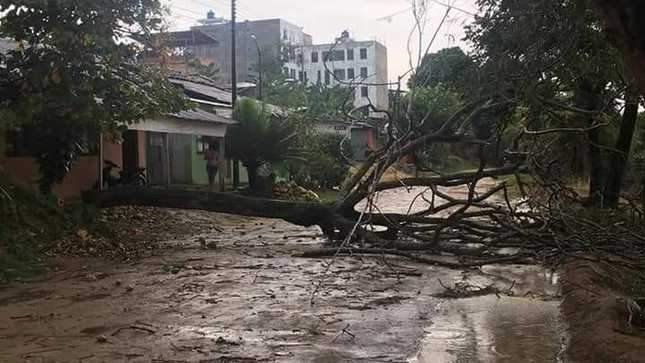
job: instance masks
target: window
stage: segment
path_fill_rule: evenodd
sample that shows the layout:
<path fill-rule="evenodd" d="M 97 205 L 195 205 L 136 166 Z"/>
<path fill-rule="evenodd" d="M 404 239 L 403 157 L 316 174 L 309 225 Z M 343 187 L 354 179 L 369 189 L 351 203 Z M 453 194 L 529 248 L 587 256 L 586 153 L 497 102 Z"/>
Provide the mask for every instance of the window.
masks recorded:
<path fill-rule="evenodd" d="M 209 138 L 206 136 L 202 136 L 197 138 L 197 143 L 196 145 L 198 154 L 203 154 L 207 149 L 208 151 L 209 143 Z"/>
<path fill-rule="evenodd" d="M 361 67 L 360 70 L 360 76 L 363 80 L 364 79 L 368 78 L 368 68 L 366 67 Z"/>
<path fill-rule="evenodd" d="M 328 51 L 323 51 L 322 54 L 323 58 L 323 62 L 326 62 L 331 60 L 330 57 L 330 52 Z"/>
<path fill-rule="evenodd" d="M 369 95 L 368 88 L 367 86 L 363 86 L 362 88 L 361 86 L 361 97 L 368 97 Z"/>
<path fill-rule="evenodd" d="M 302 71 L 299 71 L 298 74 L 298 80 L 301 82 L 305 81 L 304 80 L 304 76 Z"/>
<path fill-rule="evenodd" d="M 354 50 L 352 49 L 347 49 L 347 60 L 354 60 Z"/>
<path fill-rule="evenodd" d="M 307 83 L 308 81 L 308 76 L 306 70 L 304 73 L 304 82 Z"/>
<path fill-rule="evenodd" d="M 283 70 L 284 75 L 287 77 L 289 77 L 289 69 L 286 67 L 284 67 Z"/>
<path fill-rule="evenodd" d="M 290 72 L 290 78 L 295 79 L 296 79 L 296 71 L 295 69 L 291 69 Z"/>
<path fill-rule="evenodd" d="M 349 68 L 348 70 L 347 68 L 347 79 L 352 80 L 355 78 L 355 70 L 353 68 Z"/>
<path fill-rule="evenodd" d="M 345 61 L 345 51 L 343 50 L 334 50 L 333 55 L 333 60 L 336 61 Z"/>
<path fill-rule="evenodd" d="M 330 84 L 330 74 L 327 70 L 325 73 L 325 84 L 328 85 Z"/>
<path fill-rule="evenodd" d="M 311 62 L 314 63 L 318 63 L 319 59 L 318 58 L 318 52 L 312 52 L 311 55 Z"/>
<path fill-rule="evenodd" d="M 332 72 L 334 73 L 334 78 L 338 80 L 345 80 L 345 70 L 343 69 L 336 69 Z"/>
<path fill-rule="evenodd" d="M 367 49 L 365 48 L 361 48 L 360 51 L 360 59 L 367 59 Z"/>
<path fill-rule="evenodd" d="M 319 69 L 317 72 L 317 84 L 320 84 L 322 81 L 321 75 L 321 71 Z"/>

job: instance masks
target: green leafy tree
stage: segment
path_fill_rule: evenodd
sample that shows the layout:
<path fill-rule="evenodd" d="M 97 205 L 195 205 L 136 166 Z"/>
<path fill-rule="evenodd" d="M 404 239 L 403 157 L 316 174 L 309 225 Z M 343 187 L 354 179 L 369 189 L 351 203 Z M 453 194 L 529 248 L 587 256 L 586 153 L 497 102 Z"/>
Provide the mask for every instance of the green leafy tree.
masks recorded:
<path fill-rule="evenodd" d="M 189 56 L 187 60 L 187 64 L 191 72 L 195 73 L 199 75 L 204 76 L 214 81 L 218 80 L 220 72 L 220 69 L 215 63 L 203 64 L 199 58 L 194 56 Z"/>
<path fill-rule="evenodd" d="M 234 119 L 240 123 L 229 129 L 227 135 L 227 154 L 233 158 L 241 161 L 248 171 L 250 188 L 257 191 L 260 186 L 258 182 L 258 169 L 268 163 L 299 158 L 299 151 L 294 147 L 297 134 L 294 126 L 288 121 L 272 115 L 265 104 L 249 98 L 243 98 L 238 103 L 234 111 Z"/>
<path fill-rule="evenodd" d="M 613 207 L 617 205 L 626 163 L 629 154 L 638 112 L 638 94 L 633 87 L 631 76 L 625 69 L 622 58 L 609 42 L 597 15 L 591 8 L 589 0 L 555 2 L 544 0 L 528 3 L 516 0 L 480 0 L 481 14 L 469 30 L 467 37 L 474 46 L 474 56 L 479 65 L 480 94 L 496 95 L 501 99 L 511 100 L 519 107 L 525 109 L 524 125 L 530 129 L 540 129 L 566 127 L 589 128 L 583 138 L 555 133 L 560 139 L 549 143 L 562 150 L 551 155 L 582 154 L 565 151 L 585 149 L 584 158 L 589 161 L 590 199 L 595 206 Z M 610 126 L 606 131 L 593 125 L 608 122 Z M 626 105 L 624 112 L 620 113 L 622 103 Z"/>
<path fill-rule="evenodd" d="M 350 166 L 346 158 L 352 158 L 352 152 L 350 144 L 343 136 L 330 134 L 330 135 L 314 133 L 309 139 L 304 148 L 304 157 L 306 162 L 297 164 L 293 168 L 294 179 L 297 183 L 306 187 L 314 189 L 330 189 L 340 186 L 348 174 Z"/>
<path fill-rule="evenodd" d="M 150 34 L 162 30 L 163 11 L 160 0 L 25 0 L 20 2 L 0 0 L 0 11 L 3 15 L 0 25 L 0 37 L 9 38 L 16 42 L 17 48 L 1 57 L 0 76 L 0 122 L 20 126 L 29 134 L 30 148 L 40 165 L 42 192 L 49 192 L 53 183 L 61 181 L 86 145 L 97 141 L 99 131 L 116 129 L 125 124 L 137 122 L 148 116 L 185 109 L 188 105 L 181 93 L 165 80 L 162 70 L 141 64 L 137 61 L 144 52 L 150 49 Z"/>
<path fill-rule="evenodd" d="M 408 82 L 410 89 L 414 83 L 418 87 L 434 87 L 440 84 L 447 86 L 463 95 L 470 87 L 477 75 L 477 70 L 476 63 L 459 47 L 443 48 L 435 53 L 427 54 L 423 59 L 421 64 L 416 73 L 412 76 Z"/>
<path fill-rule="evenodd" d="M 407 110 L 410 102 L 412 102 L 409 115 L 412 123 L 423 133 L 428 133 L 436 130 L 440 127 L 456 112 L 464 105 L 458 94 L 442 83 L 432 86 L 419 87 L 415 91 L 414 96 L 407 94 L 402 100 L 402 109 Z M 400 126 L 405 128 L 405 124 Z"/>

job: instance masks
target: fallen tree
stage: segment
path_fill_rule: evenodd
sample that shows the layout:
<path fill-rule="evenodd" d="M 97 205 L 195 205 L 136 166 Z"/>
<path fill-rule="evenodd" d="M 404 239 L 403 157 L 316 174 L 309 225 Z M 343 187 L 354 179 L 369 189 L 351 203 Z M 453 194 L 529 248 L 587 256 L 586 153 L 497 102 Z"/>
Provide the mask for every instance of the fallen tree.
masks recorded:
<path fill-rule="evenodd" d="M 544 261 L 570 256 L 587 258 L 591 255 L 600 254 L 609 260 L 619 259 L 636 266 L 641 264 L 636 257 L 645 256 L 645 239 L 627 228 L 600 224 L 580 216 L 582 204 L 576 193 L 567 188 L 552 168 L 558 162 L 549 157 L 550 147 L 558 141 L 546 139 L 550 135 L 565 133 L 587 134 L 604 125 L 597 123 L 583 127 L 566 127 L 543 130 L 529 130 L 530 119 L 519 134 L 514 135 L 504 163 L 488 161 L 489 149 L 498 149 L 502 136 L 509 133 L 503 120 L 518 110 L 539 106 L 544 114 L 559 118 L 564 112 L 597 117 L 600 112 L 541 98 L 528 98 L 518 89 L 492 89 L 484 87 L 480 95 L 470 97 L 459 111 L 435 128 L 425 128 L 430 112 L 420 119 L 412 119 L 412 101 L 404 111 L 398 104 L 392 112 L 378 109 L 370 103 L 368 107 L 387 116 L 386 140 L 382 148 L 373 152 L 345 185 L 342 196 L 335 203 L 325 204 L 258 199 L 239 195 L 160 189 L 132 189 L 110 190 L 98 195 L 96 202 L 101 207 L 134 205 L 207 210 L 217 212 L 282 219 L 301 226 L 319 226 L 325 235 L 339 244 L 336 248 L 313 251 L 302 256 L 313 257 L 335 256 L 352 253 L 390 255 L 410 258 L 420 262 L 456 268 L 481 266 L 490 263 Z M 412 155 L 418 150 L 446 144 L 472 149 L 478 156 L 478 168 L 450 174 L 428 173 L 420 177 L 388 179 L 383 176 L 403 158 Z M 416 194 L 407 211 L 384 213 L 377 200 L 380 193 L 404 187 Z M 520 203 L 509 198 L 508 184 L 501 182 L 489 188 L 481 188 L 481 180 L 492 177 L 515 180 L 524 197 Z M 521 174 L 530 174 L 542 194 L 536 198 L 529 196 L 522 182 Z M 424 210 L 412 210 L 416 200 L 426 201 Z M 448 188 L 460 188 L 466 192 L 459 195 L 451 194 Z M 429 254 L 451 256 L 450 260 L 430 258 Z M 354 88 L 364 84 L 335 80 Z M 351 112 L 345 112 L 348 120 L 357 121 Z M 414 99 L 415 87 L 413 82 L 409 98 Z M 417 11 L 415 16 L 419 22 L 423 15 Z"/>

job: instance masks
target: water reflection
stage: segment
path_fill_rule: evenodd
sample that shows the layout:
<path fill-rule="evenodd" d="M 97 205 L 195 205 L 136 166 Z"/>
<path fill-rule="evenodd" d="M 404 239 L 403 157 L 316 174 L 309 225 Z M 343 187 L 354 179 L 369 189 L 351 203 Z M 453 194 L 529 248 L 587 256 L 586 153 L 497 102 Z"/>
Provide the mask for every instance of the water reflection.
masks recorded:
<path fill-rule="evenodd" d="M 433 324 L 429 327 L 416 355 L 408 361 L 411 363 L 474 362 L 556 362 L 561 361 L 565 331 L 560 318 L 559 302 L 546 298 L 547 294 L 552 294 L 557 291 L 557 280 L 553 274 L 548 274 L 531 267 L 517 267 L 513 270 L 504 267 L 485 276 L 491 276 L 498 273 L 506 280 L 517 278 L 518 286 L 515 297 L 504 297 L 488 296 L 465 299 L 443 301 L 433 320 Z"/>

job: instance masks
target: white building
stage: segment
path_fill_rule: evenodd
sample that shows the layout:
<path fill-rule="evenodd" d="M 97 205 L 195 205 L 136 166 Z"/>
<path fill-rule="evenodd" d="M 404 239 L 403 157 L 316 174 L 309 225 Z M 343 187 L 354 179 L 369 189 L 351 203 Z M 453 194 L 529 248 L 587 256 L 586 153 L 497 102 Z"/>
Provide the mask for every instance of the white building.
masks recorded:
<path fill-rule="evenodd" d="M 387 48 L 383 45 L 376 41 L 353 41 L 346 32 L 335 44 L 304 45 L 296 50 L 297 60 L 285 63 L 285 71 L 293 78 L 311 85 L 318 83 L 330 87 L 339 85 L 356 88 L 354 105 L 358 108 L 368 106 L 370 101 L 378 109 L 387 110 L 389 106 Z M 370 117 L 383 117 L 383 114 L 370 111 Z"/>

